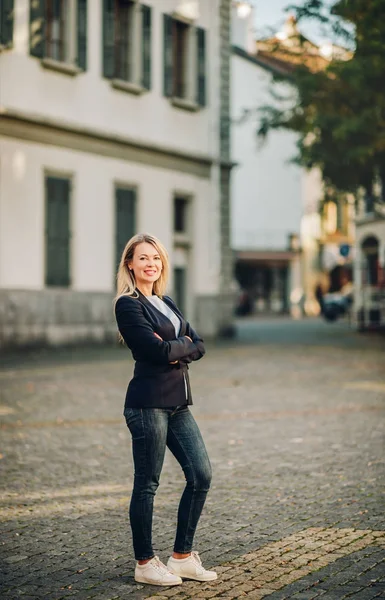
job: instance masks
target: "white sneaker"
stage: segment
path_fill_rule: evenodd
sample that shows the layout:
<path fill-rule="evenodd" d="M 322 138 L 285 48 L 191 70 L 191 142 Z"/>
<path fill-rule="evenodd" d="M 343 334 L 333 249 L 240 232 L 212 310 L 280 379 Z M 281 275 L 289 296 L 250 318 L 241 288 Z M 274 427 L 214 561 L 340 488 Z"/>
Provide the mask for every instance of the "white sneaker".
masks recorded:
<path fill-rule="evenodd" d="M 190 556 L 184 559 L 176 559 L 171 556 L 167 563 L 168 570 L 182 578 L 190 579 L 200 581 L 212 581 L 217 579 L 217 573 L 214 571 L 209 571 L 204 568 L 197 552 L 192 552 Z"/>
<path fill-rule="evenodd" d="M 182 584 L 182 579 L 170 572 L 170 570 L 160 561 L 158 556 L 155 557 L 141 566 L 138 562 L 135 568 L 135 581 L 147 584 L 163 586 L 170 586 Z"/>

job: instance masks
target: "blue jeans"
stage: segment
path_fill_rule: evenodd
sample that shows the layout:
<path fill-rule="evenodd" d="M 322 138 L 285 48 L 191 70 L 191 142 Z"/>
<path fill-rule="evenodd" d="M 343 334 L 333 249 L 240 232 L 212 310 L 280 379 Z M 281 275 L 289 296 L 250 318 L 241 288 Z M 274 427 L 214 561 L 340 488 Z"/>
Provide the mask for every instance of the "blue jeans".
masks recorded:
<path fill-rule="evenodd" d="M 126 408 L 125 413 L 127 425 L 131 433 L 134 464 L 134 483 L 130 506 L 130 522 L 132 531 L 134 551 L 136 560 L 144 560 L 154 557 L 152 542 L 152 522 L 154 497 L 158 487 L 165 454 L 166 446 L 170 449 L 184 471 L 186 485 L 179 504 L 174 552 L 187 553 L 191 552 L 195 532 L 211 482 L 211 467 L 207 452 L 199 429 L 187 405 L 167 408 Z"/>

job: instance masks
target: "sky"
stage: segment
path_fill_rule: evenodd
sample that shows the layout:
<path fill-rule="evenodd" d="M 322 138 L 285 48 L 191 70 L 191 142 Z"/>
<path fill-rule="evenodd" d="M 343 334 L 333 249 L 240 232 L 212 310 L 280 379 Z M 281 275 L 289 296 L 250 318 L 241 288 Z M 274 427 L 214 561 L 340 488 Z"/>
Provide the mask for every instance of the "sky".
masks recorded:
<path fill-rule="evenodd" d="M 264 33 L 268 33 L 269 28 L 272 28 L 275 32 L 280 30 L 280 27 L 286 19 L 288 14 L 284 10 L 289 4 L 301 4 L 301 0 L 251 0 L 251 4 L 253 4 L 255 8 L 255 25 L 257 37 L 264 37 Z M 309 23 L 303 23 L 301 26 L 301 32 L 315 42 L 319 42 L 324 39 L 320 34 L 316 25 Z"/>

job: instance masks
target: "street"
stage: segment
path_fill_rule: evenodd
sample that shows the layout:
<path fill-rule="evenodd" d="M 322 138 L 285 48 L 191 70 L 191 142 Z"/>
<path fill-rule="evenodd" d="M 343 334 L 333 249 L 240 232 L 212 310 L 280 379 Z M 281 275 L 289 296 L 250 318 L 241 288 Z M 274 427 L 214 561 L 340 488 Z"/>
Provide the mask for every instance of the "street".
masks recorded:
<path fill-rule="evenodd" d="M 146 599 L 176 599 L 241 598 L 279 600 L 344 599 L 364 600 L 385 597 L 385 552 L 384 479 L 385 338 L 374 334 L 358 334 L 344 322 L 328 324 L 316 319 L 297 321 L 279 317 L 270 320 L 246 319 L 238 322 L 238 339 L 209 345 L 206 357 L 190 367 L 194 404 L 191 409 L 201 428 L 213 467 L 213 482 L 196 536 L 196 547 L 206 568 L 217 568 L 218 580 L 212 583 L 185 582 L 174 589 L 137 585 L 133 578 L 134 563 L 128 519 L 128 505 L 133 476 L 129 434 L 122 416 L 123 398 L 134 365 L 126 348 L 62 349 L 8 357 L 0 367 L 1 467 L 1 598 L 8 599 Z M 172 549 L 178 500 L 183 489 L 183 474 L 173 457 L 168 452 L 155 502 L 154 541 L 157 554 L 165 563 Z"/>

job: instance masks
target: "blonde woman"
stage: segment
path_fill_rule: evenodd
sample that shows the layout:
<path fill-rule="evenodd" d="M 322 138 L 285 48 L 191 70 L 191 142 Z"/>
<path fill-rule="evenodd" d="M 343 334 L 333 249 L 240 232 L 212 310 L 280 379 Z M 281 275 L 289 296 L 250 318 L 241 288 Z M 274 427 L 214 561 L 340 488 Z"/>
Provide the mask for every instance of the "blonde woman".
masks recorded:
<path fill-rule="evenodd" d="M 205 352 L 203 341 L 190 326 L 170 297 L 164 295 L 167 283 L 169 268 L 167 252 L 159 240 L 147 234 L 138 234 L 129 240 L 123 252 L 117 275 L 117 292 L 115 312 L 120 335 L 132 353 L 135 363 L 134 375 L 128 386 L 125 403 L 124 415 L 131 434 L 134 465 L 134 483 L 130 506 L 130 519 L 136 563 L 135 580 L 141 583 L 166 586 L 182 584 L 182 578 L 206 581 L 217 579 L 216 572 L 205 570 L 197 552 L 193 551 L 193 539 L 211 481 L 211 466 L 200 431 L 189 409 L 192 399 L 188 373 L 188 364 L 201 358 Z M 158 487 L 167 446 L 184 470 L 186 485 L 179 504 L 174 551 L 165 566 L 154 553 L 152 543 L 152 521 L 154 497 Z"/>

